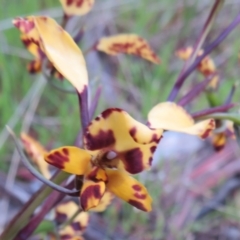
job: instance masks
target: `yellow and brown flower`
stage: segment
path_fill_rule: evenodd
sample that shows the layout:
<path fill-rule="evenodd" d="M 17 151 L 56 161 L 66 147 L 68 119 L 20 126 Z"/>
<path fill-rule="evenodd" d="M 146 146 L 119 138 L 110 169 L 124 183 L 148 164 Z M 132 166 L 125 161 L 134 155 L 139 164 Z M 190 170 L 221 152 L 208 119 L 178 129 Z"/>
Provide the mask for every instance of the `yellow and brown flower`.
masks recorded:
<path fill-rule="evenodd" d="M 161 137 L 162 133 L 162 129 L 152 129 L 136 121 L 127 113 L 121 109 L 113 108 L 106 110 L 92 121 L 87 128 L 84 135 L 84 142 L 85 150 L 75 147 L 67 146 L 56 149 L 45 155 L 45 160 L 49 163 L 67 172 L 78 175 L 84 175 L 84 181 L 80 196 L 80 202 L 83 210 L 88 210 L 98 205 L 106 190 L 110 192 L 134 206 L 144 211 L 150 211 L 152 200 L 144 186 L 128 174 L 138 174 L 151 166 L 152 156 Z"/>
<path fill-rule="evenodd" d="M 171 102 L 164 102 L 158 104 L 149 111 L 148 118 L 148 122 L 150 127 L 155 128 L 160 128 L 166 130 L 181 132 L 189 134 L 196 135 L 203 139 L 207 138 L 212 131 L 215 127 L 215 123 L 214 119 L 208 119 L 195 123 L 193 118 L 187 113 L 185 109 L 175 103 Z"/>
<path fill-rule="evenodd" d="M 25 44 L 28 48 L 31 53 L 36 57 L 35 61 L 33 65 L 39 68 L 42 63 L 43 57 L 46 55 L 49 60 L 54 68 L 60 73 L 59 76 L 63 76 L 76 88 L 79 93 L 83 92 L 85 88 L 88 84 L 88 77 L 85 60 L 81 51 L 69 34 L 59 25 L 56 22 L 56 21 L 48 17 L 41 16 L 37 17 L 35 16 L 31 16 L 26 18 L 16 18 L 13 23 L 21 32 L 24 39 Z M 66 52 L 67 54 L 67 62 L 66 59 Z"/>
<path fill-rule="evenodd" d="M 204 75 L 206 77 L 207 77 L 213 74 L 216 74 L 211 80 L 208 85 L 208 88 L 211 89 L 216 89 L 218 85 L 219 80 L 219 76 L 215 73 L 217 73 L 217 70 L 215 64 L 213 60 L 210 56 L 206 56 L 199 64 L 197 67 L 198 71 Z M 176 51 L 176 56 L 185 61 L 189 59 L 193 51 L 193 48 L 189 46 L 189 47 L 178 49 L 180 50 Z M 203 54 L 203 50 L 199 50 L 198 55 L 199 56 L 201 56 Z"/>

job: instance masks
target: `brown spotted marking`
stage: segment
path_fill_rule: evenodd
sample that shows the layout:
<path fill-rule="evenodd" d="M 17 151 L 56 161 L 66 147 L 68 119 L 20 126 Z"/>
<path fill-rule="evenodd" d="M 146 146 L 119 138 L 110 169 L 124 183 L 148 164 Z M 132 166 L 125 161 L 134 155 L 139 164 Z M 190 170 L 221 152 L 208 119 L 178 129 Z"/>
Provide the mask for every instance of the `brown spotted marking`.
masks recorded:
<path fill-rule="evenodd" d="M 67 219 L 68 218 L 66 214 L 58 212 L 54 213 L 56 214 L 55 219 L 57 223 L 58 224 L 60 224 L 64 223 Z"/>
<path fill-rule="evenodd" d="M 106 119 L 114 112 L 122 112 L 122 109 L 116 108 L 108 108 L 110 109 L 106 109 L 106 110 L 102 112 L 101 116 L 105 119 Z"/>
<path fill-rule="evenodd" d="M 142 189 L 142 187 L 140 185 L 136 184 L 131 187 L 136 191 L 141 191 Z"/>
<path fill-rule="evenodd" d="M 134 196 L 139 199 L 143 199 L 141 200 L 146 199 L 147 195 L 148 194 L 142 194 L 137 192 L 133 194 L 135 195 Z"/>
<path fill-rule="evenodd" d="M 107 176 L 105 172 L 104 173 L 104 177 L 97 176 L 99 169 L 99 167 L 95 167 L 88 175 L 87 178 L 95 182 L 103 181 L 106 182 Z"/>
<path fill-rule="evenodd" d="M 71 224 L 72 228 L 76 231 L 81 231 L 85 229 L 85 227 L 82 227 L 80 222 L 72 222 Z"/>
<path fill-rule="evenodd" d="M 153 142 L 158 143 L 160 141 L 161 137 L 162 136 L 158 137 L 158 135 L 154 133 L 150 142 Z"/>
<path fill-rule="evenodd" d="M 152 165 L 153 157 L 150 157 L 148 161 L 150 167 Z"/>
<path fill-rule="evenodd" d="M 66 162 L 69 162 L 69 160 L 68 156 L 64 155 L 65 154 L 58 151 L 56 151 L 54 152 L 49 154 L 46 158 L 47 162 L 52 165 L 53 165 L 58 168 L 63 169 L 64 169 L 64 166 Z"/>
<path fill-rule="evenodd" d="M 85 135 L 85 144 L 87 149 L 91 150 L 95 150 L 100 149 L 113 145 L 116 141 L 113 131 L 111 130 L 106 131 L 100 130 L 98 134 L 94 136 L 92 135 L 88 132 Z"/>
<path fill-rule="evenodd" d="M 131 200 L 131 199 L 127 202 L 130 204 L 139 209 L 143 211 L 147 211 L 147 210 L 142 203 L 135 200 Z"/>
<path fill-rule="evenodd" d="M 214 119 L 210 119 L 212 120 L 210 121 L 208 127 L 205 132 L 201 135 L 201 139 L 202 138 L 204 139 L 208 137 L 210 133 L 215 127 L 215 123 Z"/>
<path fill-rule="evenodd" d="M 88 186 L 81 194 L 80 198 L 81 208 L 82 206 L 83 210 L 86 210 L 88 207 L 88 199 L 94 198 L 97 199 L 101 199 L 102 195 L 100 186 L 99 185 L 95 185 L 93 186 Z"/>
<path fill-rule="evenodd" d="M 130 48 L 134 47 L 135 43 L 113 43 L 109 48 L 110 51 L 113 51 L 117 53 L 128 53 L 128 49 L 132 49 Z"/>
<path fill-rule="evenodd" d="M 125 153 L 123 157 L 123 161 L 125 166 L 125 168 L 129 173 L 134 174 L 141 172 L 144 168 L 143 163 L 143 155 L 140 149 L 141 148 L 135 148 L 125 152 Z"/>
<path fill-rule="evenodd" d="M 153 154 L 155 151 L 156 150 L 156 146 L 152 146 L 150 149 L 151 153 Z"/>

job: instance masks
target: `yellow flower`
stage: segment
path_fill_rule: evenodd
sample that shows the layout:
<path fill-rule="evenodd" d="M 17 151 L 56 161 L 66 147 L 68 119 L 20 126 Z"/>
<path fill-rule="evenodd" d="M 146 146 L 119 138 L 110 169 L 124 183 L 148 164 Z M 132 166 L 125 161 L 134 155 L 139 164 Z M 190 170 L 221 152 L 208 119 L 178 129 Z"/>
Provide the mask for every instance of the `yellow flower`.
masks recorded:
<path fill-rule="evenodd" d="M 215 131 L 212 135 L 212 139 L 211 139 L 213 146 L 216 151 L 221 151 L 219 150 L 223 149 L 226 144 L 227 138 L 230 138 L 235 139 L 236 137 L 234 132 L 233 123 L 234 122 L 228 121 L 222 121 L 216 120 L 216 127 L 217 125 L 216 133 Z"/>
<path fill-rule="evenodd" d="M 151 109 L 148 115 L 148 122 L 150 127 L 155 128 L 160 128 L 166 130 L 181 132 L 189 134 L 196 135 L 203 139 L 207 138 L 213 129 L 215 129 L 215 123 L 214 119 L 208 119 L 195 123 L 193 118 L 185 110 L 185 109 L 175 103 L 171 102 L 164 102 L 160 103 Z"/>
<path fill-rule="evenodd" d="M 45 155 L 45 160 L 49 163 L 67 172 L 78 175 L 84 175 L 84 182 L 80 194 L 80 203 L 83 210 L 88 210 L 98 205 L 106 190 L 109 191 L 118 197 L 126 201 L 137 208 L 146 211 L 150 211 L 152 200 L 144 186 L 135 179 L 129 175 L 139 173 L 151 166 L 152 156 L 161 137 L 162 133 L 162 129 L 152 129 L 136 121 L 127 113 L 121 109 L 114 108 L 106 110 L 92 121 L 87 128 L 84 135 L 84 144 L 85 150 L 76 147 L 66 146 L 56 149 Z"/>
<path fill-rule="evenodd" d="M 26 18 L 17 18 L 12 22 L 22 33 L 29 50 L 36 58 L 36 61 L 42 61 L 45 55 L 61 75 L 62 75 L 76 88 L 79 93 L 83 92 L 88 84 L 88 77 L 85 60 L 81 51 L 69 34 L 51 18 L 42 16 L 38 17 L 34 16 L 31 16 Z M 66 52 L 67 54 L 67 61 L 66 58 Z"/>
<path fill-rule="evenodd" d="M 88 224 L 89 220 L 89 214 L 86 212 L 80 212 L 78 206 L 75 202 L 71 201 L 67 201 L 56 205 L 58 206 L 54 209 L 55 211 L 55 220 L 58 225 L 62 224 L 64 225 L 65 223 L 69 221 L 69 222 L 70 223 L 65 226 L 61 228 L 60 226 L 59 230 L 59 239 L 62 240 L 84 240 L 83 236 L 82 235 L 86 228 Z"/>
<path fill-rule="evenodd" d="M 95 1 L 93 0 L 60 0 L 61 3 L 64 10 L 64 12 L 67 16 L 80 15 L 84 15 L 88 13 L 92 8 L 94 4 Z"/>
<path fill-rule="evenodd" d="M 217 73 L 217 70 L 214 62 L 213 59 L 208 56 L 206 56 L 199 64 L 197 67 L 199 72 L 200 72 L 206 77 L 207 77 L 215 73 Z M 193 48 L 189 46 L 189 47 L 178 49 L 180 50 L 176 51 L 176 56 L 185 61 L 189 59 L 193 51 Z M 219 78 L 218 74 L 217 76 L 216 74 L 211 80 L 208 85 L 209 88 L 214 89 L 218 86 Z M 198 51 L 198 56 L 200 56 L 203 54 L 203 50 L 202 49 Z"/>

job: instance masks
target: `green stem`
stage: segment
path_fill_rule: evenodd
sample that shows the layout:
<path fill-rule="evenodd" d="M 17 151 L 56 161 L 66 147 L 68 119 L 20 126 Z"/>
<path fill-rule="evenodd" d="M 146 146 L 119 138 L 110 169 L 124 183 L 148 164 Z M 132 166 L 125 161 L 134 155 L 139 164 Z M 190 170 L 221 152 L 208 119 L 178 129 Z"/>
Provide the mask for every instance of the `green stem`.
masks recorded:
<path fill-rule="evenodd" d="M 232 121 L 238 125 L 240 125 L 240 114 L 236 113 L 213 113 L 215 114 L 211 114 L 203 116 L 196 118 L 196 120 L 202 120 L 211 118 L 223 120 L 228 120 Z"/>
<path fill-rule="evenodd" d="M 65 222 L 61 225 L 61 229 L 63 229 L 67 226 L 71 224 L 73 221 L 78 215 L 79 214 L 81 214 L 79 213 L 83 210 L 79 208 L 78 209 L 66 222 Z"/>
<path fill-rule="evenodd" d="M 42 203 L 49 195 L 53 190 L 53 189 L 48 186 L 44 185 L 43 185 L 24 206 L 22 210 L 15 216 L 5 229 L 0 238 L 1 239 L 14 239 L 14 238 L 18 233 L 29 221 L 31 217 L 34 212 Z M 62 171 L 58 172 L 53 176 L 51 180 L 55 183 L 60 184 L 70 176 L 66 173 Z"/>

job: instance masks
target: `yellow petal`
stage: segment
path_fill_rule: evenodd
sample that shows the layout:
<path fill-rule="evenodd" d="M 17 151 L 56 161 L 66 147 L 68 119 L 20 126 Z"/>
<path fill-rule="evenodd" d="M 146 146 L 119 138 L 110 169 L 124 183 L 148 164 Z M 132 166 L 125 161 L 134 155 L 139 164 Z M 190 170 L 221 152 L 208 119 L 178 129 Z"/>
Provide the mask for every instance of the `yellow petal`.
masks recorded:
<path fill-rule="evenodd" d="M 98 150 L 111 152 L 117 156 L 107 161 L 107 158 L 104 163 L 112 167 L 118 167 L 112 164 L 116 159 L 120 159 L 127 171 L 133 174 L 138 173 L 150 167 L 152 159 L 152 156 L 161 137 L 162 133 L 162 129 L 151 129 L 148 127 L 135 120 L 126 112 L 120 109 L 113 108 L 105 110 L 105 111 L 91 122 L 85 132 L 84 139 L 85 148 L 92 151 Z"/>
<path fill-rule="evenodd" d="M 190 57 L 193 51 L 193 48 L 190 46 L 189 46 L 185 48 L 182 48 L 176 51 L 176 53 L 175 53 L 177 57 L 183 60 L 188 60 Z"/>
<path fill-rule="evenodd" d="M 71 225 L 75 232 L 76 235 L 76 233 L 78 234 L 83 233 L 86 228 L 88 224 L 89 220 L 89 214 L 86 212 L 80 212 L 74 219 L 72 223 L 71 224 Z"/>
<path fill-rule="evenodd" d="M 73 215 L 78 211 L 79 207 L 75 202 L 71 201 L 67 201 L 62 203 L 61 203 L 56 206 L 54 210 L 55 210 L 55 219 L 59 225 L 65 222 L 71 218 L 72 218 Z"/>
<path fill-rule="evenodd" d="M 226 136 L 224 132 L 221 133 L 213 134 L 212 143 L 216 151 L 221 151 L 219 150 L 223 149 L 226 143 Z"/>
<path fill-rule="evenodd" d="M 90 209 L 90 211 L 97 212 L 101 212 L 105 211 L 107 207 L 111 204 L 113 197 L 114 197 L 113 194 L 107 191 L 106 191 L 103 196 L 101 200 L 97 206 L 93 208 Z"/>
<path fill-rule="evenodd" d="M 152 108 L 148 115 L 148 121 L 151 127 L 156 128 L 160 128 L 165 130 L 169 130 L 181 132 L 194 135 L 197 135 L 202 138 L 206 138 L 215 127 L 215 122 L 213 119 L 209 119 L 196 123 L 194 123 L 194 121 L 192 117 L 180 106 L 174 103 L 170 102 L 165 102 L 159 104 Z"/>
<path fill-rule="evenodd" d="M 31 61 L 31 62 L 27 64 L 27 68 L 28 72 L 33 74 L 41 72 L 42 68 L 42 61 L 40 60 L 35 60 Z"/>
<path fill-rule="evenodd" d="M 34 22 L 37 30 L 41 39 L 44 51 L 47 56 L 53 64 L 56 69 L 76 88 L 79 93 L 82 93 L 88 84 L 88 77 L 85 60 L 81 51 L 76 44 L 69 34 L 60 26 L 53 19 L 45 17 L 34 17 Z"/>
<path fill-rule="evenodd" d="M 148 193 L 146 188 L 140 183 L 135 179 L 127 174 L 126 172 L 122 171 L 108 169 L 106 170 L 109 180 L 106 186 L 108 190 L 120 198 L 137 208 L 143 211 L 147 211 L 148 212 L 152 210 L 151 203 L 152 203 L 152 199 L 150 195 Z"/>
<path fill-rule="evenodd" d="M 22 132 L 21 135 L 21 140 L 23 144 L 25 150 L 29 156 L 38 167 L 40 171 L 43 175 L 44 176 L 49 179 L 51 176 L 51 174 L 48 168 L 48 164 L 44 161 L 44 154 L 48 153 L 47 152 L 43 146 L 38 142 L 34 139 L 25 133 Z"/>
<path fill-rule="evenodd" d="M 136 55 L 156 64 L 160 64 L 160 60 L 157 56 L 153 51 L 147 42 L 142 38 L 137 35 L 133 34 L 121 34 L 119 35 L 108 37 L 101 38 L 96 47 L 98 51 L 102 51 L 106 53 L 111 55 L 115 55 L 119 53 L 124 53 Z"/>
<path fill-rule="evenodd" d="M 85 174 L 89 166 L 90 161 L 91 157 L 89 153 L 86 151 L 82 149 L 75 147 L 67 146 L 62 147 L 51 151 L 47 154 L 46 153 L 44 157 L 45 161 L 54 166 L 64 171 L 72 174 L 81 175 Z"/>
<path fill-rule="evenodd" d="M 92 208 L 97 206 L 102 198 L 106 188 L 105 183 L 101 181 L 97 182 L 89 181 L 91 180 L 86 180 L 83 185 L 80 196 L 80 203 L 83 210 L 86 211 Z"/>
<path fill-rule="evenodd" d="M 85 177 L 86 178 L 92 181 L 96 182 L 100 181 L 107 182 L 108 178 L 107 180 L 107 176 L 105 170 L 99 167 L 92 167 L 90 171 Z"/>
<path fill-rule="evenodd" d="M 73 15 L 82 15 L 86 14 L 91 10 L 94 3 L 94 0 L 60 0 L 61 3 L 64 10 L 65 14 L 70 16 Z"/>
<path fill-rule="evenodd" d="M 55 220 L 56 220 L 58 224 L 62 224 L 67 221 L 71 219 L 76 213 L 78 210 L 79 212 L 79 207 L 75 202 L 71 201 L 67 201 L 57 205 L 55 209 Z M 61 232 L 62 235 L 66 235 L 67 231 L 69 236 L 75 236 L 83 233 L 86 228 L 89 221 L 89 214 L 86 212 L 80 212 L 72 221 L 67 227 L 68 228 L 64 228 Z"/>
<path fill-rule="evenodd" d="M 208 56 L 206 56 L 200 63 L 198 66 L 198 69 L 203 75 L 208 76 L 216 72 L 216 69 L 215 64 L 212 59 Z"/>

